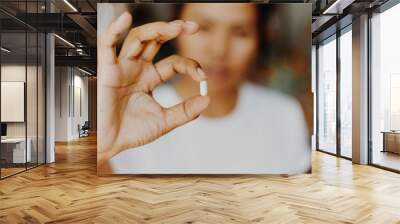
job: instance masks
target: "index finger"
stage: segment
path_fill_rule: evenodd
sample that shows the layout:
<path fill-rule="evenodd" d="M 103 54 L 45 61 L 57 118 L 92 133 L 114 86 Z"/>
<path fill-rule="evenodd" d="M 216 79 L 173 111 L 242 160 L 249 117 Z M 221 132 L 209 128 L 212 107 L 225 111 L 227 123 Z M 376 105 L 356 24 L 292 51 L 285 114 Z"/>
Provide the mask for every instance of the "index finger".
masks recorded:
<path fill-rule="evenodd" d="M 130 49 L 131 45 L 136 45 L 137 42 L 141 43 L 150 41 L 154 40 L 161 44 L 166 42 L 178 36 L 183 33 L 186 34 L 192 34 L 198 32 L 199 26 L 197 23 L 189 21 L 176 20 L 168 23 L 166 22 L 155 22 L 146 24 L 135 28 L 130 31 L 124 42 L 120 53 L 120 57 L 130 57 L 131 52 L 135 52 L 135 54 L 140 54 L 134 49 Z M 135 48 L 141 49 L 143 46 L 138 46 Z"/>
<path fill-rule="evenodd" d="M 100 63 L 107 62 L 115 62 L 116 56 L 115 50 L 115 46 L 118 40 L 121 33 L 128 29 L 131 26 L 132 22 L 132 17 L 129 12 L 125 12 L 116 20 L 109 25 L 106 30 L 99 35 L 97 49 L 98 47 L 99 52 L 98 57 Z"/>

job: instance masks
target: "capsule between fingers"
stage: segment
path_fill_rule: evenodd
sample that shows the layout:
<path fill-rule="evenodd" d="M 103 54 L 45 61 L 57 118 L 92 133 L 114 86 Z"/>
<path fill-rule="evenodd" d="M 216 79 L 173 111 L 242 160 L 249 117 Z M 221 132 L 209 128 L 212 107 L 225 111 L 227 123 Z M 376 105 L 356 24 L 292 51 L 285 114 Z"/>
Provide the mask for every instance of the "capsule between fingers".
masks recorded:
<path fill-rule="evenodd" d="M 207 96 L 208 92 L 208 88 L 207 81 L 206 80 L 200 81 L 199 87 L 200 85 L 200 95 L 203 96 Z"/>

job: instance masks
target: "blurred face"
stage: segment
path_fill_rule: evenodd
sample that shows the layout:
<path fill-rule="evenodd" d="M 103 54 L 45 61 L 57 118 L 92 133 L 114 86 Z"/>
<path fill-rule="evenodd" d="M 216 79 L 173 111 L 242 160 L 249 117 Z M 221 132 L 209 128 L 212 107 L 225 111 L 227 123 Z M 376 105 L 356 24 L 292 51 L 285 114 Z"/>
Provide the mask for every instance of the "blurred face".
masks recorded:
<path fill-rule="evenodd" d="M 230 90 L 237 88 L 248 72 L 250 66 L 254 60 L 257 54 L 258 43 L 257 16 L 256 6 L 252 4 L 247 4 L 211 3 L 207 4 L 197 3 L 185 4 L 180 19 L 194 21 L 200 25 L 200 31 L 193 35 L 182 35 L 177 40 L 177 46 L 180 55 L 193 59 L 199 62 L 208 76 L 209 92 L 216 92 Z"/>

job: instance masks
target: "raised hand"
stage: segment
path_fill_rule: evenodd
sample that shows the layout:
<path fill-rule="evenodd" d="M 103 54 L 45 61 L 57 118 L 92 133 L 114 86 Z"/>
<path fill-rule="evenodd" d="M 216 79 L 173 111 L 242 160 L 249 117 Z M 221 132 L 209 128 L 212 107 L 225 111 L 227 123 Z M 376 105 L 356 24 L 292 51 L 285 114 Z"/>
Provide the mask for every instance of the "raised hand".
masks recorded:
<path fill-rule="evenodd" d="M 147 24 L 131 29 L 124 41 L 120 52 L 117 57 L 115 46 L 122 32 L 126 31 L 132 25 L 132 16 L 128 13 L 124 13 L 115 21 L 98 37 L 98 139 L 98 167 L 103 171 L 109 168 L 109 160 L 117 154 L 126 149 L 141 146 L 158 138 L 170 131 L 196 118 L 207 106 L 210 100 L 208 96 L 194 96 L 177 105 L 170 108 L 163 108 L 153 98 L 151 92 L 154 88 L 178 73 L 191 76 L 194 80 L 199 82 L 206 79 L 204 72 L 196 61 L 176 55 L 170 56 L 154 64 L 153 59 L 163 43 L 180 35 L 188 35 L 196 33 L 199 27 L 195 22 L 185 22 L 180 20 L 169 22 L 156 22 Z"/>

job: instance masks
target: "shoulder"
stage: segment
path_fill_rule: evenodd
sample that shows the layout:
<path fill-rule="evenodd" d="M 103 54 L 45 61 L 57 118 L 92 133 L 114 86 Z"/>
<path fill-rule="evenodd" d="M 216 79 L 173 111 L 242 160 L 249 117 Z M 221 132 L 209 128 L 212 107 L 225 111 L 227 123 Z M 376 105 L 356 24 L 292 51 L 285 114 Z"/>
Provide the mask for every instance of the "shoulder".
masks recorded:
<path fill-rule="evenodd" d="M 241 91 L 242 91 L 241 95 L 243 98 L 243 102 L 247 104 L 257 105 L 257 108 L 262 108 L 279 112 L 295 111 L 299 112 L 299 109 L 301 109 L 299 102 L 294 98 L 290 96 L 267 87 L 247 82 L 243 84 Z"/>

